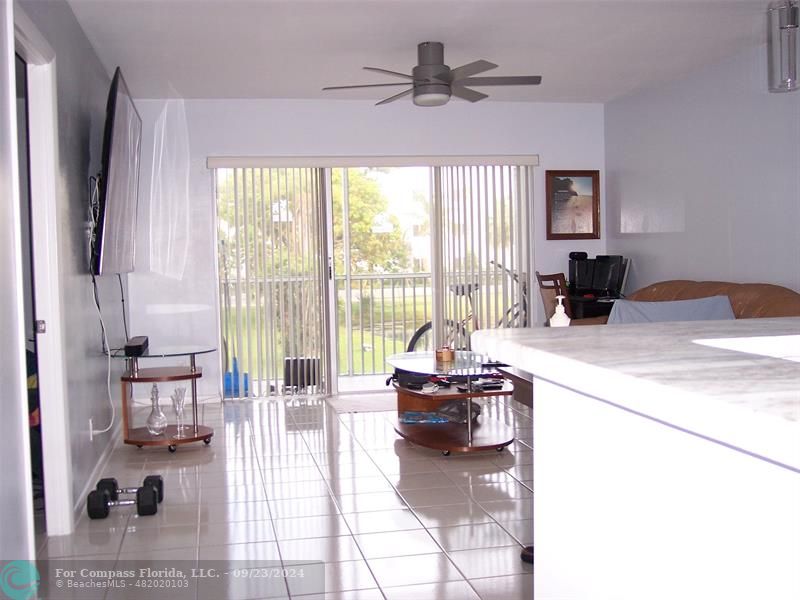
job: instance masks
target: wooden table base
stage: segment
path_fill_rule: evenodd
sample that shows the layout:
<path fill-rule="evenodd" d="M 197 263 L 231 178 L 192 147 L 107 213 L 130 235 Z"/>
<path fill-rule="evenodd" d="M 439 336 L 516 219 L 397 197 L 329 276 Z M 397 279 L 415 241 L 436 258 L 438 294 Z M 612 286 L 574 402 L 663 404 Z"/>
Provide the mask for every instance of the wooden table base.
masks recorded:
<path fill-rule="evenodd" d="M 466 402 L 474 397 L 511 396 L 514 387 L 510 382 L 506 382 L 501 390 L 459 392 L 455 386 L 451 388 L 442 388 L 432 393 L 413 390 L 396 385 L 398 409 L 398 418 L 394 419 L 394 429 L 402 437 L 417 445 L 440 450 L 447 456 L 451 451 L 462 452 L 484 451 L 493 449 L 499 451 L 514 441 L 514 429 L 497 420 L 482 414 L 473 421 L 471 441 L 467 425 L 458 423 L 426 423 L 404 424 L 399 421 L 399 415 L 407 411 L 417 411 L 424 412 L 435 411 L 442 402 L 453 400 L 462 400 Z"/>
<path fill-rule="evenodd" d="M 472 442 L 468 440 L 467 425 L 455 423 L 404 424 L 397 419 L 394 420 L 394 429 L 400 436 L 417 445 L 442 451 L 446 455 L 452 451 L 459 452 L 470 452 L 492 450 L 500 451 L 514 440 L 514 429 L 492 418 L 485 416 L 479 416 L 472 429 Z"/>
<path fill-rule="evenodd" d="M 176 437 L 178 433 L 176 425 L 168 425 L 164 433 L 156 436 L 150 434 L 146 427 L 133 428 L 128 431 L 128 436 L 123 439 L 125 444 L 135 445 L 139 447 L 148 446 L 168 446 L 171 451 L 178 445 L 201 441 L 209 444 L 214 434 L 213 428 L 201 425 L 197 425 L 197 433 L 195 433 L 192 424 L 182 426 L 186 428 L 182 433 L 181 437 Z"/>

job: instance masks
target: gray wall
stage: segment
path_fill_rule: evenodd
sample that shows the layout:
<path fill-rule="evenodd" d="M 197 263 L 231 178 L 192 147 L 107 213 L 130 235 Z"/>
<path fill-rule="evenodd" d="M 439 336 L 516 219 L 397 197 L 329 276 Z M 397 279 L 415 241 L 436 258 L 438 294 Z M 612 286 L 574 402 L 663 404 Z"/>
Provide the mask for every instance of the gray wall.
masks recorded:
<path fill-rule="evenodd" d="M 15 183 L 16 161 L 16 133 L 13 51 L 13 22 L 10 0 L 0 0 L 0 196 L 3 200 L 0 204 L 0 281 L 4 282 L 0 296 L 0 335 L 5 347 L 4 356 L 0 363 L 0 380 L 2 387 L 0 398 L 0 454 L 3 458 L 3 484 L 0 488 L 0 510 L 4 520 L 0 529 L 0 560 L 33 558 L 33 526 L 31 504 L 27 425 L 27 398 L 25 389 L 24 340 L 22 326 L 23 310 L 19 224 L 19 205 Z"/>
<path fill-rule="evenodd" d="M 757 47 L 682 80 L 617 100 L 606 105 L 606 183 L 608 252 L 633 256 L 634 266 L 627 290 L 632 291 L 648 283 L 675 278 L 774 283 L 800 291 L 800 93 L 769 94 L 766 82 L 766 47 Z"/>
<path fill-rule="evenodd" d="M 90 417 L 94 419 L 95 428 L 104 428 L 112 417 L 106 390 L 106 357 L 102 354 L 100 326 L 93 299 L 91 280 L 88 274 L 88 244 L 86 234 L 88 202 L 88 177 L 99 172 L 106 101 L 111 81 L 67 4 L 61 0 L 21 0 L 20 4 L 56 53 L 59 163 L 57 167 L 58 243 L 62 268 L 61 279 L 66 353 L 67 393 L 67 413 L 70 417 L 71 453 L 73 464 L 73 498 L 76 503 L 103 452 L 111 442 L 111 433 L 97 435 L 90 443 L 88 423 Z M 124 341 L 119 287 L 116 276 L 98 277 L 99 295 L 111 347 L 119 347 Z M 119 404 L 119 377 L 122 365 L 114 361 L 112 375 L 112 400 Z"/>

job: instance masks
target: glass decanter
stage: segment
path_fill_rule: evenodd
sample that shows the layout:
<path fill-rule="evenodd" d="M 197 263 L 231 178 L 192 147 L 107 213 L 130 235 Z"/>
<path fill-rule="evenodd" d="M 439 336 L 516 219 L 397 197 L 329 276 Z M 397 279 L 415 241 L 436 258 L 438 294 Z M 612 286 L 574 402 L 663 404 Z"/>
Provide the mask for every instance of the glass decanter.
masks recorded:
<path fill-rule="evenodd" d="M 155 436 L 163 434 L 167 426 L 167 418 L 161 410 L 159 404 L 159 394 L 157 384 L 154 383 L 151 389 L 151 398 L 152 408 L 146 422 L 146 427 L 149 433 Z"/>

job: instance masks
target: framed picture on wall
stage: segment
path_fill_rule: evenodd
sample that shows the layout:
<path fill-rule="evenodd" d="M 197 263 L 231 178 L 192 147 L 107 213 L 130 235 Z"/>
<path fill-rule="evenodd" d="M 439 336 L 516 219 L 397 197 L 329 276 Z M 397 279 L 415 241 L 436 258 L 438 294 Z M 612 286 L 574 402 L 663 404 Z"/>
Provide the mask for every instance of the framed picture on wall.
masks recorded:
<path fill-rule="evenodd" d="M 599 172 L 596 170 L 548 170 L 545 175 L 546 179 L 546 200 L 547 240 L 555 240 L 600 239 Z"/>

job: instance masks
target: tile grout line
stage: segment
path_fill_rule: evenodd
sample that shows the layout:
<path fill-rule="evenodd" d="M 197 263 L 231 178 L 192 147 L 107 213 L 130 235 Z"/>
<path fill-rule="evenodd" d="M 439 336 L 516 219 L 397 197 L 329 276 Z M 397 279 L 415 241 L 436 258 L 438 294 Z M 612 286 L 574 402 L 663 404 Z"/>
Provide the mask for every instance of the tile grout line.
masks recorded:
<path fill-rule="evenodd" d="M 285 572 L 285 565 L 282 554 L 280 543 L 278 539 L 278 534 L 269 499 L 264 472 L 264 466 L 261 459 L 264 458 L 258 453 L 255 441 L 255 428 L 252 422 L 251 415 L 247 420 L 247 424 L 250 430 L 249 441 L 254 453 L 254 457 L 259 467 L 258 470 L 261 482 L 270 523 L 277 550 L 282 572 Z M 286 590 L 287 598 L 291 598 L 291 591 L 285 574 L 282 578 L 285 590 Z"/>
<path fill-rule="evenodd" d="M 386 600 L 386 596 L 366 557 L 347 520 L 343 515 L 339 500 L 333 492 L 330 483 L 323 473 L 321 467 L 313 453 L 310 452 L 310 448 L 304 436 L 304 441 L 309 449 L 310 456 L 322 476 L 329 493 L 331 499 L 339 512 L 338 515 L 342 520 L 350 533 L 350 537 L 358 550 L 366 566 L 377 586 L 378 591 L 383 597 Z M 361 443 L 335 410 L 328 404 L 327 399 L 322 398 L 323 406 L 332 411 L 338 422 L 343 425 L 345 429 L 362 451 L 366 451 Z M 391 484 L 381 470 L 381 475 Z M 375 464 L 371 457 L 368 458 Z"/>

